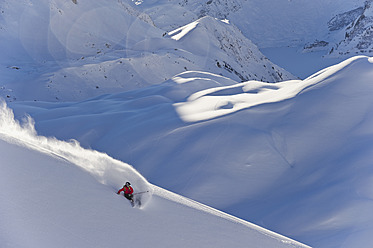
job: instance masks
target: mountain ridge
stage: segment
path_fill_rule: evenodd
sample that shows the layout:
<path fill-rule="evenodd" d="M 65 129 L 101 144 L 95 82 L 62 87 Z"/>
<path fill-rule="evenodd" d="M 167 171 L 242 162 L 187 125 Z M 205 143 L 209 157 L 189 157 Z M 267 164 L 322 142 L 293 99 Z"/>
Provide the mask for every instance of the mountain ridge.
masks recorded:
<path fill-rule="evenodd" d="M 309 247 L 300 243 L 209 207 L 203 205 L 150 184 L 129 165 L 115 160 L 101 153 L 81 148 L 77 143 L 69 143 L 37 135 L 30 120 L 22 125 L 13 119 L 12 111 L 8 109 L 5 103 L 1 101 L 0 112 L 1 120 L 0 139 L 0 152 L 4 157 L 2 164 L 1 185 L 4 191 L 0 196 L 2 202 L 0 206 L 2 219 L 0 227 L 0 241 L 3 247 L 42 247 L 46 246 L 59 247 L 73 246 L 86 247 L 119 247 L 130 244 L 142 246 L 163 247 L 168 244 L 180 247 L 200 246 L 207 247 L 245 247 L 249 244 L 264 247 Z M 115 194 L 124 179 L 131 181 L 137 192 L 147 188 L 151 192 L 142 195 L 142 208 L 132 208 L 126 199 Z M 16 180 L 28 185 L 28 194 L 19 195 Z M 123 239 L 123 231 L 131 234 Z M 228 238 L 220 233 L 230 233 Z M 20 237 L 19 232 L 26 233 Z M 184 237 L 194 238 L 184 240 Z"/>
<path fill-rule="evenodd" d="M 369 214 L 359 218 L 347 217 L 365 213 L 371 195 L 366 189 L 370 172 L 365 171 L 369 163 L 371 132 L 370 108 L 372 101 L 369 92 L 373 89 L 370 83 L 371 58 L 360 56 L 323 70 L 302 81 L 298 80 L 272 84 L 253 81 L 236 85 L 225 77 L 207 73 L 193 72 L 183 73 L 161 84 L 142 89 L 97 97 L 83 102 L 68 103 L 14 102 L 9 104 L 19 120 L 26 111 L 35 121 L 35 127 L 44 136 L 55 136 L 61 140 L 77 139 L 84 146 L 107 152 L 111 156 L 128 162 L 150 181 L 155 184 L 253 222 L 318 247 L 337 247 L 348 239 L 354 239 L 363 233 L 350 231 L 359 225 L 366 226 L 364 221 L 371 218 Z M 216 114 L 188 122 L 183 121 L 184 113 L 176 110 L 173 105 L 201 99 L 189 111 L 200 114 L 207 110 Z M 266 102 L 264 98 L 267 94 L 272 94 L 285 89 L 276 101 Z M 220 184 L 229 185 L 232 190 L 221 192 Z M 355 233 L 341 238 L 339 230 Z M 242 104 L 254 102 L 260 103 L 241 108 Z M 354 180 L 355 176 L 361 178 L 362 185 Z M 331 218 L 338 218 L 340 222 L 327 221 Z M 363 237 L 361 242 L 367 242 L 368 237 Z M 327 234 L 329 239 L 319 238 Z M 367 193 L 355 195 L 360 191 Z M 356 191 L 349 191 L 352 186 Z"/>
<path fill-rule="evenodd" d="M 185 202 L 197 201 L 313 246 L 322 248 L 365 247 L 373 242 L 372 191 L 373 117 L 372 58 L 365 56 L 352 57 L 332 66 L 323 68 L 314 74 L 308 73 L 303 80 L 296 79 L 268 61 L 260 52 L 259 48 L 278 46 L 275 50 L 294 49 L 286 46 L 302 46 L 307 42 L 311 56 L 323 57 L 322 52 L 346 38 L 346 28 L 351 41 L 340 44 L 342 53 L 360 43 L 362 34 L 369 38 L 370 8 L 361 15 L 361 8 L 367 2 L 362 0 L 268 1 L 255 0 L 239 1 L 208 1 L 199 8 L 198 1 L 143 1 L 51 0 L 5 0 L 0 3 L 0 47 L 4 53 L 0 62 L 0 96 L 6 103 L 1 103 L 0 132 L 22 136 L 23 130 L 6 129 L 16 122 L 10 117 L 10 108 L 21 123 L 25 119 L 26 130 L 43 135 L 40 140 L 28 140 L 27 145 L 48 153 L 50 147 L 38 146 L 39 142 L 73 147 L 70 153 L 62 148 L 51 153 L 63 161 L 64 155 L 78 160 L 76 171 L 69 162 L 59 178 L 47 165 L 51 160 L 27 167 L 21 160 L 24 150 L 15 148 L 12 159 L 4 152 L 3 161 L 7 160 L 7 174 L 2 174 L 4 206 L 0 204 L 7 222 L 0 226 L 0 240 L 21 247 L 33 240 L 41 241 L 39 246 L 52 246 L 60 231 L 72 238 L 65 241 L 92 247 L 83 240 L 95 240 L 104 235 L 96 244 L 109 240 L 122 246 L 124 241 L 120 234 L 123 223 L 135 222 L 140 218 L 150 225 L 135 226 L 133 243 L 146 227 L 151 235 L 164 235 L 159 228 L 163 217 L 170 223 L 165 228 L 170 231 L 175 246 L 209 246 L 229 244 L 236 247 L 243 239 L 246 247 L 251 238 L 239 230 L 237 240 L 227 238 L 226 228 L 236 231 L 238 226 L 214 221 L 204 212 L 193 218 L 183 217 L 177 200 L 171 203 L 156 195 L 144 203 L 149 213 L 137 208 L 134 215 L 121 214 L 125 200 L 113 193 L 129 178 L 140 189 L 152 188 L 147 181 L 192 199 Z M 85 221 L 76 223 L 81 209 L 67 209 L 75 214 L 70 218 L 64 218 L 66 211 L 57 206 L 74 206 L 74 197 L 88 199 L 79 203 L 85 206 L 94 201 L 96 207 L 81 215 Z M 280 54 L 284 60 L 298 66 L 303 66 L 304 60 L 297 61 L 287 54 Z M 25 220 L 32 231 L 18 241 L 19 230 L 23 230 Z M 28 194 L 18 194 L 20 184 L 30 186 Z M 93 219 L 95 213 L 104 214 L 110 218 L 99 219 L 103 226 Z M 58 191 L 58 186 L 65 189 L 60 198 L 47 190 Z M 190 227 L 199 219 L 208 221 L 196 229 Z M 156 238 L 140 239 L 146 247 Z M 203 235 L 212 225 L 214 230 L 207 239 Z M 48 219 L 37 214 L 41 209 L 47 210 Z M 32 205 L 28 212 L 20 211 L 27 202 Z M 48 226 L 57 232 L 43 235 Z M 40 204 L 46 196 L 53 205 Z M 104 233 L 86 233 L 97 227 Z M 84 228 L 80 223 L 91 223 L 91 229 Z M 12 149 L 1 141 L 4 150 Z M 258 244 L 269 241 L 257 238 Z M 62 180 L 71 180 L 72 184 L 64 184 Z M 79 180 L 87 184 L 83 190 Z M 49 223 L 64 223 L 54 226 Z"/>
<path fill-rule="evenodd" d="M 234 25 L 221 22 L 213 18 L 206 17 L 197 21 L 200 25 L 185 38 L 188 42 L 178 41 L 170 38 L 165 31 L 156 27 L 148 15 L 139 11 L 122 1 L 111 1 L 104 5 L 102 3 L 82 0 L 77 4 L 57 0 L 47 3 L 43 0 L 32 0 L 31 8 L 26 8 L 25 0 L 15 4 L 5 2 L 1 5 L 2 13 L 5 23 L 0 31 L 0 47 L 7 52 L 2 60 L 2 71 L 8 79 L 2 83 L 3 91 L 1 95 L 8 101 L 27 100 L 67 101 L 79 100 L 117 91 L 130 90 L 160 83 L 179 73 L 186 71 L 206 71 L 243 81 L 251 79 L 274 82 L 295 77 L 269 61 L 252 42 L 242 35 Z M 25 74 L 29 75 L 31 87 L 44 92 L 45 98 L 38 98 L 20 85 L 18 79 Z M 40 32 L 37 38 L 27 39 L 32 33 Z M 39 15 L 34 15 L 37 11 Z"/>

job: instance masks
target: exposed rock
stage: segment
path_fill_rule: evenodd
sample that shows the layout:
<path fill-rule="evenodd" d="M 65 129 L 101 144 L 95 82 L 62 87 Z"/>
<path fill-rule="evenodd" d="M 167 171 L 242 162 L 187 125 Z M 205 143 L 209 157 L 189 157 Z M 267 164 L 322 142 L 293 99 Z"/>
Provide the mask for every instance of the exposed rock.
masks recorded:
<path fill-rule="evenodd" d="M 333 56 L 339 56 L 360 54 L 373 55 L 373 15 L 372 0 L 370 0 L 365 2 L 362 13 L 349 24 L 345 29 L 345 35 L 343 40 L 342 40 L 330 50 L 329 54 Z"/>

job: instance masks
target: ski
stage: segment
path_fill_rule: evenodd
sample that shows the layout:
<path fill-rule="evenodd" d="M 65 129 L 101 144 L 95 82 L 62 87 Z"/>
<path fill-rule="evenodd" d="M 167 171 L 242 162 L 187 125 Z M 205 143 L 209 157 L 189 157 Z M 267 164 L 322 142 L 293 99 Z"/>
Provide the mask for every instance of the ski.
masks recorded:
<path fill-rule="evenodd" d="M 149 192 L 149 190 L 146 191 L 138 192 L 131 194 L 134 196 L 132 204 L 133 204 L 133 207 L 141 208 L 142 203 L 141 200 L 141 194 L 143 194 Z"/>
<path fill-rule="evenodd" d="M 136 207 L 140 208 L 142 204 L 141 199 L 141 194 L 147 193 L 150 191 L 148 190 L 144 191 L 138 192 L 132 194 L 132 199 L 130 199 L 126 198 L 129 200 L 132 207 Z M 124 191 L 124 186 L 122 190 L 121 188 L 117 193 L 119 195 L 121 191 Z M 127 181 L 126 185 L 128 183 L 130 185 Z"/>

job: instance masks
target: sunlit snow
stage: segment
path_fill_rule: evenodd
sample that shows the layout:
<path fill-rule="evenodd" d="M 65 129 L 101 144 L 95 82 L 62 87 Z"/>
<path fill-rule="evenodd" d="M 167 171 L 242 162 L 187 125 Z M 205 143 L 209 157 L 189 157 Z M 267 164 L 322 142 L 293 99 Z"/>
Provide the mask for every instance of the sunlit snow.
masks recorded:
<path fill-rule="evenodd" d="M 347 44 L 346 33 L 351 17 L 344 23 L 332 23 L 341 29 L 328 31 L 328 21 L 335 16 L 342 17 L 356 9 L 370 15 L 371 11 L 366 0 L 264 1 L 260 0 L 182 1 L 160 1 L 36 0 L 2 0 L 0 5 L 0 153 L 2 160 L 0 164 L 0 247 L 10 248 L 63 247 L 272 247 L 369 248 L 373 242 L 373 166 L 373 59 L 352 47 L 362 36 Z M 125 198 L 116 194 L 125 181 L 130 181 L 137 193 L 146 192 L 135 196 L 143 205 L 133 208 Z M 327 49 L 342 43 L 335 59 L 326 58 Z M 317 40 L 326 47 L 304 48 Z"/>

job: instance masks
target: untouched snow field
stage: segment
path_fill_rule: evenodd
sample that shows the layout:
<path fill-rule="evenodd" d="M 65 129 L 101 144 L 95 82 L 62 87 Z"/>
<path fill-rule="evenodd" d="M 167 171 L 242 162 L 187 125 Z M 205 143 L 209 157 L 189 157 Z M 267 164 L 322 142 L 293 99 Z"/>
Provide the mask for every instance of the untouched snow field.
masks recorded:
<path fill-rule="evenodd" d="M 274 82 L 296 78 L 283 69 L 269 61 L 249 39 L 243 35 L 239 29 L 233 25 L 208 16 L 198 19 L 193 29 L 182 27 L 174 32 L 182 31 L 179 35 L 179 39 L 175 39 L 175 35 L 168 35 L 168 31 L 156 27 L 149 16 L 132 8 L 129 1 L 113 0 L 105 2 L 94 0 L 79 0 L 77 5 L 71 1 L 59 0 L 20 0 L 15 2 L 11 0 L 0 1 L 0 48 L 3 52 L 0 61 L 0 96 L 10 101 L 80 101 L 107 93 L 120 92 L 142 88 L 161 83 L 180 73 L 187 71 L 205 71 L 231 78 L 236 81 L 256 80 Z M 26 77 L 27 83 L 23 82 Z"/>
<path fill-rule="evenodd" d="M 254 81 L 238 83 L 224 77 L 205 72 L 188 72 L 180 74 L 162 84 L 142 89 L 115 94 L 110 94 L 74 103 L 18 102 L 8 104 L 14 110 L 17 119 L 22 119 L 27 112 L 35 121 L 35 127 L 41 135 L 56 137 L 63 140 L 76 139 L 85 147 L 105 152 L 111 156 L 131 164 L 152 183 L 308 244 L 317 247 L 370 247 L 373 227 L 371 183 L 373 172 L 371 168 L 373 149 L 373 108 L 372 59 L 362 56 L 353 58 L 319 72 L 303 80 L 286 81 L 272 84 Z"/>
<path fill-rule="evenodd" d="M 76 143 L 69 143 L 50 138 L 37 136 L 32 127 L 32 123 L 28 123 L 22 127 L 12 119 L 12 113 L 3 103 L 1 107 L 0 152 L 2 160 L 0 164 L 0 185 L 2 189 L 0 196 L 0 243 L 3 248 L 26 247 L 30 248 L 51 247 L 161 247 L 267 247 L 290 248 L 306 246 L 237 218 L 172 193 L 150 184 L 129 165 L 115 160 L 104 154 L 82 148 Z M 137 192 L 147 189 L 152 193 L 143 194 L 141 208 L 132 208 L 125 198 L 114 193 L 122 186 L 122 181 L 131 181 Z"/>
<path fill-rule="evenodd" d="M 364 55 L 343 60 L 321 59 L 322 41 L 327 39 L 332 47 L 345 38 L 345 30 L 353 18 L 332 25 L 341 29 L 332 34 L 328 30 L 328 20 L 336 15 L 342 19 L 352 10 L 368 5 L 364 0 L 233 0 L 202 1 L 96 0 L 1 0 L 0 6 L 0 154 L 2 158 L 0 178 L 0 247 L 12 248 L 17 247 L 121 247 L 131 240 L 135 247 L 303 247 L 298 243 L 261 228 L 265 228 L 317 248 L 370 248 L 373 243 L 373 80 L 373 59 Z M 127 179 L 131 181 L 137 191 L 150 190 L 149 194 L 141 195 L 142 208 L 131 208 L 126 199 L 115 194 Z M 301 80 L 271 62 L 257 48 L 263 48 Z M 315 53 L 283 55 L 285 51 L 305 45 Z M 371 19 L 367 17 L 360 31 L 365 31 Z"/>
<path fill-rule="evenodd" d="M 357 10 L 361 10 L 370 2 L 365 0 L 294 0 L 223 0 L 202 2 L 198 0 L 176 0 L 171 3 L 167 0 L 145 1 L 133 1 L 134 8 L 150 16 L 156 26 L 170 31 L 206 15 L 226 20 L 238 27 L 246 37 L 253 41 L 270 60 L 293 74 L 303 79 L 320 70 L 337 63 L 354 55 L 372 55 L 372 49 L 369 49 L 372 39 L 369 35 L 369 21 L 371 14 L 367 11 L 360 19 L 364 22 L 368 22 L 360 30 L 351 31 L 351 27 L 360 23 L 358 16 L 351 14 Z M 322 46 L 317 45 L 310 50 L 309 45 L 314 45 L 321 41 L 328 45 Z M 350 41 L 356 34 L 355 41 Z M 309 53 L 303 51 L 314 51 Z"/>

